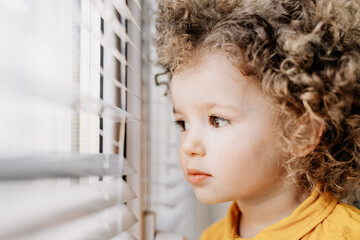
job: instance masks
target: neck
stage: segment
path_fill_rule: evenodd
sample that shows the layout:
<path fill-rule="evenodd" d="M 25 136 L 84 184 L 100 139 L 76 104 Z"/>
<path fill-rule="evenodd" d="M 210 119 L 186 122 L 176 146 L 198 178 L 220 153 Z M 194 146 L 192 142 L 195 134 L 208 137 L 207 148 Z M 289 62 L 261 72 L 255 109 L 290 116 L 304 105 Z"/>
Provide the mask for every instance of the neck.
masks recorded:
<path fill-rule="evenodd" d="M 287 217 L 305 200 L 305 196 L 301 196 L 297 188 L 295 187 L 286 188 L 281 188 L 277 191 L 270 194 L 264 196 L 255 200 L 236 200 L 238 206 L 241 211 L 241 216 L 239 221 L 238 228 L 239 235 L 243 238 L 251 238 L 257 235 L 260 231 L 269 226 Z"/>

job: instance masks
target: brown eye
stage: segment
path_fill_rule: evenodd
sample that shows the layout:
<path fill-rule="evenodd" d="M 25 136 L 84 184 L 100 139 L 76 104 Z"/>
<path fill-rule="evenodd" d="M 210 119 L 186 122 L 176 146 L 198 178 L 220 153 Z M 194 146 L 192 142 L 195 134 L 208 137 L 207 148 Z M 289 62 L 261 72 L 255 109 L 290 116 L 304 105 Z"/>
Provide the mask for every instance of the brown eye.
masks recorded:
<path fill-rule="evenodd" d="M 230 123 L 230 121 L 222 117 L 218 116 L 209 116 L 209 124 L 214 127 L 217 128 L 219 128 L 225 126 Z"/>

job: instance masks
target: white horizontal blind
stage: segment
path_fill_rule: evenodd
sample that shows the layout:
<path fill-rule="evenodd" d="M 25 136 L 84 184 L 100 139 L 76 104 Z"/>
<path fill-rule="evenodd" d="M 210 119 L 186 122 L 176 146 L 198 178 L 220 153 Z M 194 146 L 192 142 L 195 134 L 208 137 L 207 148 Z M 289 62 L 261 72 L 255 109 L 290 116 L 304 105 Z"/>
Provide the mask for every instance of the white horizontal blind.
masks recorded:
<path fill-rule="evenodd" d="M 131 113 L 127 107 L 127 101 L 141 102 L 138 92 L 128 89 L 128 79 L 127 72 L 132 63 L 127 56 L 130 46 L 133 50 L 140 51 L 135 41 L 128 34 L 128 25 L 139 26 L 124 0 L 35 0 L 31 1 L 19 0 L 8 1 L 0 0 L 0 26 L 2 30 L 2 36 L 0 40 L 0 71 L 3 75 L 0 79 L 0 108 L 1 112 L 0 127 L 1 136 L 0 143 L 0 239 L 8 240 L 15 239 L 64 239 L 68 240 L 93 239 L 136 239 L 133 235 L 126 231 L 136 223 L 137 218 L 127 206 L 137 195 L 125 179 L 139 171 L 133 167 L 133 159 L 127 159 L 125 135 L 131 135 L 132 131 L 127 131 L 127 125 L 140 125 L 140 115 Z M 140 77 L 131 79 L 140 82 Z M 138 1 L 133 0 L 136 5 L 140 6 Z"/>

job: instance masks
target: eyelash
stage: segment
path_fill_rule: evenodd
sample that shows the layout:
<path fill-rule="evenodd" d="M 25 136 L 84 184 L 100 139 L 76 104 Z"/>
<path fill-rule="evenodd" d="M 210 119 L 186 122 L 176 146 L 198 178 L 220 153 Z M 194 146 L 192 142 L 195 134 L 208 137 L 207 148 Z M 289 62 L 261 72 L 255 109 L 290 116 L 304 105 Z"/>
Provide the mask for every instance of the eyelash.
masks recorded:
<path fill-rule="evenodd" d="M 180 129 L 182 132 L 185 131 L 185 121 L 179 120 L 177 121 L 175 121 L 175 125 L 180 128 Z"/>
<path fill-rule="evenodd" d="M 230 121 L 222 117 L 213 115 L 211 116 L 209 116 L 209 122 L 211 125 L 212 126 L 216 128 L 220 128 L 219 125 L 219 121 L 223 121 L 227 123 L 223 126 L 227 126 L 225 125 L 230 124 Z M 216 121 L 218 126 L 215 126 L 215 121 Z M 223 127 L 222 125 L 221 127 Z M 211 121 L 213 122 L 210 122 Z"/>
<path fill-rule="evenodd" d="M 225 121 L 227 123 L 224 126 L 225 126 L 231 123 L 230 122 L 230 121 L 222 117 L 214 115 L 210 115 L 209 118 L 209 122 L 210 126 L 215 127 L 213 128 L 218 128 L 223 127 L 223 126 L 219 126 L 219 122 L 221 121 Z M 185 125 L 185 121 L 181 120 L 177 120 L 179 121 L 175 121 L 175 125 L 179 127 L 181 131 L 186 131 Z"/>

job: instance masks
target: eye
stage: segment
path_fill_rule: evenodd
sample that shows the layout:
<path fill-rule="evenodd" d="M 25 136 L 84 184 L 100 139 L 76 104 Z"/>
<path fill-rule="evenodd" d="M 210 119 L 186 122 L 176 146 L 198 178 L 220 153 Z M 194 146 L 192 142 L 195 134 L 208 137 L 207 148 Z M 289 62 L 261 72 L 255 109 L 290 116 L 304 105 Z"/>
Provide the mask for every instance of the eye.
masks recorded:
<path fill-rule="evenodd" d="M 230 121 L 222 117 L 218 116 L 209 116 L 209 124 L 214 127 L 217 128 L 218 128 L 228 125 L 226 124 L 230 124 Z"/>
<path fill-rule="evenodd" d="M 175 120 L 175 125 L 179 127 L 181 131 L 186 131 L 189 127 L 189 125 L 186 121 L 180 120 L 176 121 Z"/>

